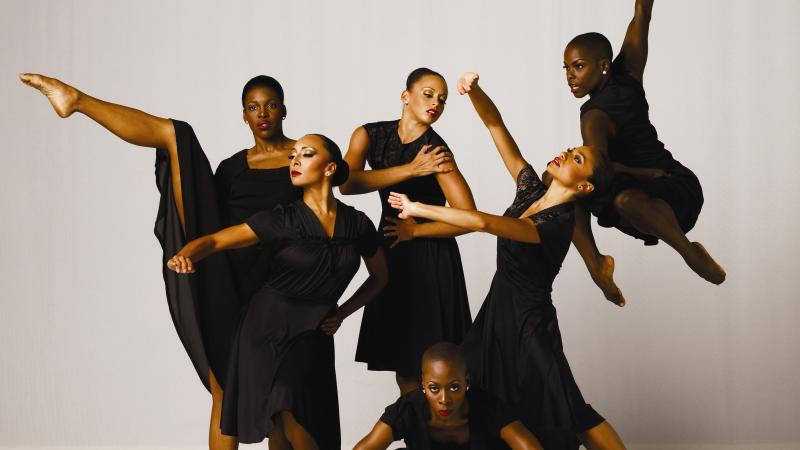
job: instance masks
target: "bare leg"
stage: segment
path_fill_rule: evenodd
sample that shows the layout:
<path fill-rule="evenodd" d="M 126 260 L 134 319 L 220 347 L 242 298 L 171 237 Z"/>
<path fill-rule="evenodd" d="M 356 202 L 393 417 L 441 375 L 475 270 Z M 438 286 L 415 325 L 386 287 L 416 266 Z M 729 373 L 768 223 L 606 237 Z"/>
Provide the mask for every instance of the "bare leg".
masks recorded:
<path fill-rule="evenodd" d="M 212 397 L 212 409 L 209 428 L 209 450 L 234 450 L 238 448 L 238 442 L 236 437 L 222 434 L 220 427 L 221 412 L 223 397 L 223 392 L 212 372 L 210 370 L 209 375 Z"/>
<path fill-rule="evenodd" d="M 600 424 L 578 435 L 581 442 L 588 450 L 622 450 L 627 449 L 619 436 L 611 425 L 606 420 Z"/>
<path fill-rule="evenodd" d="M 635 228 L 642 232 L 659 238 L 675 249 L 683 258 L 689 267 L 701 277 L 714 284 L 720 284 L 725 281 L 726 274 L 724 270 L 710 255 L 700 243 L 689 241 L 683 232 L 671 207 L 661 199 L 650 197 L 643 191 L 639 189 L 629 189 L 617 195 L 614 202 L 617 210 L 621 216 Z"/>
<path fill-rule="evenodd" d="M 400 390 L 401 396 L 406 394 L 421 387 L 421 383 L 419 379 L 403 377 L 396 373 L 396 381 Z"/>
<path fill-rule="evenodd" d="M 123 140 L 138 146 L 167 149 L 170 159 L 172 184 L 176 205 L 181 222 L 185 227 L 180 179 L 180 170 L 177 153 L 177 147 L 174 128 L 171 120 L 154 116 L 132 108 L 103 101 L 92 97 L 56 79 L 36 74 L 20 74 L 20 80 L 27 85 L 35 88 L 47 97 L 57 114 L 64 119 L 75 112 L 80 112 L 104 127 Z"/>
<path fill-rule="evenodd" d="M 287 411 L 280 411 L 280 419 L 283 426 L 283 430 L 287 439 L 294 450 L 318 450 L 319 447 L 313 437 L 298 423 L 296 421 L 292 413 Z"/>
<path fill-rule="evenodd" d="M 276 427 L 269 433 L 268 440 L 268 446 L 269 450 L 292 450 L 292 446 L 285 434 L 283 421 L 280 413 L 275 417 Z"/>
<path fill-rule="evenodd" d="M 587 209 L 581 205 L 575 205 L 575 212 L 576 223 L 572 239 L 573 244 L 580 254 L 594 282 L 602 291 L 606 299 L 620 306 L 625 306 L 625 298 L 613 279 L 615 260 L 609 255 L 602 255 L 597 248 L 591 229 L 590 217 Z"/>

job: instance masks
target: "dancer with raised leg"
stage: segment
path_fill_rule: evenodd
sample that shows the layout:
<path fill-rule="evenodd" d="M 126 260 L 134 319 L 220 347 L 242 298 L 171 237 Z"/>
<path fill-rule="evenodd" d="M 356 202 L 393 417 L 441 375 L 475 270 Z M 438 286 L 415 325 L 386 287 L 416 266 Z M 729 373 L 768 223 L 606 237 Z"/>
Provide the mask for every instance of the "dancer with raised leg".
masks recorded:
<path fill-rule="evenodd" d="M 163 263 L 189 240 L 241 222 L 254 213 L 296 200 L 302 195 L 302 190 L 291 185 L 288 168 L 288 156 L 295 142 L 283 134 L 282 123 L 287 114 L 282 86 L 273 78 L 261 75 L 248 81 L 242 91 L 242 118 L 254 137 L 253 148 L 238 152 L 221 163 L 214 174 L 192 128 L 184 122 L 157 117 L 135 109 L 94 98 L 56 79 L 36 74 L 21 74 L 20 79 L 46 96 L 59 116 L 68 117 L 76 112 L 82 113 L 125 141 L 139 146 L 156 148 L 156 180 L 161 196 L 155 231 L 163 249 Z M 192 278 L 177 277 L 173 271 L 163 270 L 169 308 L 179 336 L 201 380 L 213 396 L 209 431 L 209 447 L 213 450 L 236 448 L 236 440 L 221 433 L 219 422 L 231 339 L 242 304 L 264 280 L 268 252 L 261 248 L 246 248 L 210 257 Z"/>
<path fill-rule="evenodd" d="M 486 389 L 514 408 L 545 449 L 576 449 L 581 441 L 590 449 L 621 449 L 625 446 L 609 423 L 585 402 L 572 374 L 565 355 L 551 294 L 553 282 L 568 251 L 574 227 L 574 201 L 604 191 L 611 180 L 609 163 L 603 154 L 589 147 L 580 147 L 559 153 L 546 168 L 552 179 L 547 188 L 521 153 L 493 102 L 479 86 L 477 73 L 466 73 L 459 79 L 459 92 L 468 94 L 481 119 L 488 129 L 511 177 L 516 183 L 516 197 L 502 216 L 412 202 L 404 194 L 392 193 L 388 202 L 400 212 L 399 217 L 420 217 L 442 222 L 472 231 L 488 232 L 497 236 L 497 268 L 489 292 L 463 344 L 473 385 Z"/>
<path fill-rule="evenodd" d="M 419 363 L 422 353 L 435 342 L 444 341 L 460 343 L 471 321 L 464 277 L 458 245 L 453 237 L 465 231 L 440 223 L 417 223 L 413 220 L 398 220 L 395 213 L 385 202 L 390 191 L 403 192 L 431 203 L 467 209 L 476 208 L 470 188 L 454 163 L 444 141 L 431 127 L 443 114 L 448 93 L 446 82 L 441 75 L 429 69 L 420 68 L 411 72 L 406 81 L 406 89 L 401 92 L 402 112 L 400 120 L 371 123 L 359 127 L 354 131 L 345 158 L 352 169 L 351 177 L 339 190 L 344 194 L 358 194 L 379 191 L 383 210 L 381 226 L 387 237 L 384 244 L 391 276 L 387 289 L 372 303 L 365 308 L 355 360 L 367 363 L 369 370 L 393 371 L 402 394 L 419 387 Z M 367 161 L 372 170 L 364 170 Z"/>
<path fill-rule="evenodd" d="M 168 261 L 167 266 L 179 273 L 192 273 L 197 262 L 216 252 L 261 243 L 272 251 L 265 283 L 245 305 L 234 336 L 222 413 L 222 429 L 225 434 L 235 435 L 244 443 L 259 442 L 269 435 L 271 447 L 279 443 L 281 448 L 300 450 L 341 448 L 333 336 L 344 319 L 373 299 L 386 284 L 388 276 L 384 256 L 379 247 L 379 237 L 371 221 L 361 212 L 336 200 L 331 189 L 346 180 L 348 169 L 336 144 L 324 136 L 312 134 L 299 138 L 291 155 L 291 178 L 294 185 L 303 188 L 303 198 L 288 205 L 254 215 L 241 224 L 193 240 Z M 364 259 L 370 276 L 348 301 L 337 307 L 337 302 L 358 270 L 360 258 Z"/>
<path fill-rule="evenodd" d="M 618 55 L 614 60 L 609 40 L 599 33 L 580 34 L 570 41 L 564 52 L 564 66 L 570 91 L 576 98 L 591 97 L 581 107 L 581 132 L 584 144 L 604 153 L 611 159 L 615 173 L 613 186 L 608 193 L 592 202 L 591 210 L 602 227 L 614 227 L 629 235 L 644 241 L 645 245 L 656 245 L 660 239 L 675 249 L 694 272 L 711 283 L 720 284 L 725 280 L 726 273 L 699 242 L 690 242 L 686 235 L 695 225 L 703 204 L 702 187 L 694 173 L 677 161 L 658 138 L 656 130 L 650 122 L 643 84 L 643 76 L 648 54 L 648 36 L 653 0 L 636 0 L 634 13 Z M 595 281 L 610 301 L 623 305 L 625 301 L 613 280 L 613 259 L 600 254 L 591 232 L 589 217 L 584 208 L 579 208 L 574 242 Z"/>

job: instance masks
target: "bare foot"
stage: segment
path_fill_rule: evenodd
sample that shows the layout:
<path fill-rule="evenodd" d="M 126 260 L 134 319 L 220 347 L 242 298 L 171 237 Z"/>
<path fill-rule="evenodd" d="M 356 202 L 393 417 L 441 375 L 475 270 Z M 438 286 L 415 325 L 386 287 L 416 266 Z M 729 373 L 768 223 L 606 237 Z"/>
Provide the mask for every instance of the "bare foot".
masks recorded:
<path fill-rule="evenodd" d="M 47 97 L 56 112 L 60 117 L 65 118 L 69 116 L 76 111 L 80 92 L 74 88 L 56 79 L 47 77 L 37 74 L 24 73 L 19 75 L 20 80 L 25 84 L 38 90 Z"/>
<path fill-rule="evenodd" d="M 696 258 L 692 258 L 692 261 L 687 260 L 687 263 L 693 271 L 706 280 L 716 285 L 718 285 L 724 282 L 726 277 L 726 272 L 711 256 L 701 243 L 697 242 L 691 242 L 697 252 Z"/>
<path fill-rule="evenodd" d="M 626 301 L 621 291 L 614 281 L 613 276 L 615 262 L 613 257 L 609 255 L 602 255 L 600 267 L 596 270 L 589 270 L 594 282 L 602 291 L 607 300 L 621 307 L 625 305 Z"/>

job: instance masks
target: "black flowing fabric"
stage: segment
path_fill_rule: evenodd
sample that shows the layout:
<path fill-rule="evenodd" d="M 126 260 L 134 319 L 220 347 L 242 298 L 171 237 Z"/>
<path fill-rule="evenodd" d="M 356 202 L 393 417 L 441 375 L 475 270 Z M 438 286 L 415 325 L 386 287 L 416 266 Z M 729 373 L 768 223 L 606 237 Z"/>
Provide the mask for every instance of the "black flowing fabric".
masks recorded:
<path fill-rule="evenodd" d="M 665 171 L 667 176 L 645 180 L 638 179 L 629 174 L 617 174 L 608 193 L 592 201 L 590 207 L 593 214 L 598 217 L 598 223 L 605 227 L 615 227 L 627 234 L 644 241 L 645 246 L 658 244 L 658 239 L 632 228 L 619 225 L 620 217 L 614 207 L 614 198 L 623 191 L 634 188 L 641 189 L 650 196 L 664 200 L 673 210 L 684 233 L 693 229 L 701 210 L 704 200 L 701 185 L 695 174 L 676 160 L 659 139 L 656 130 L 649 120 L 649 108 L 642 83 L 626 73 L 624 58 L 620 54 L 612 64 L 611 78 L 604 87 L 581 106 L 581 115 L 593 109 L 604 111 L 615 124 L 615 134 L 608 139 L 608 153 L 611 160 L 627 166 L 638 168 L 657 168 Z"/>
<path fill-rule="evenodd" d="M 375 254 L 379 245 L 378 236 L 373 224 L 364 214 L 338 201 L 333 237 L 329 238 L 315 215 L 301 199 L 292 204 L 256 214 L 246 221 L 271 254 L 264 284 L 243 308 L 233 340 L 222 412 L 221 426 L 224 434 L 237 435 L 241 443 L 261 442 L 274 427 L 274 415 L 282 411 L 291 412 L 299 424 L 307 430 L 322 450 L 341 448 L 333 337 L 319 332 L 319 326 L 326 317 L 335 313 L 337 302 L 358 269 L 361 256 L 369 257 Z"/>
<path fill-rule="evenodd" d="M 501 450 L 509 448 L 500 437 L 500 430 L 518 419 L 511 409 L 494 395 L 479 388 L 473 388 L 466 392 L 466 400 L 469 406 L 469 442 L 460 444 L 453 442 L 436 442 L 429 436 L 428 423 L 431 419 L 430 409 L 424 393 L 420 390 L 415 390 L 399 398 L 397 402 L 387 407 L 380 420 L 391 427 L 394 441 L 403 439 L 410 450 Z"/>
<path fill-rule="evenodd" d="M 190 276 L 178 274 L 166 268 L 166 261 L 178 252 L 188 241 L 216 231 L 226 226 L 240 223 L 252 213 L 298 198 L 302 192 L 291 185 L 287 169 L 252 170 L 247 167 L 245 150 L 222 162 L 216 177 L 189 123 L 173 120 L 177 145 L 185 223 L 185 233 L 182 229 L 174 199 L 169 158 L 165 149 L 156 151 L 156 183 L 161 195 L 155 225 L 155 233 L 163 249 L 162 269 L 170 312 L 177 332 L 203 384 L 209 389 L 209 368 L 224 387 L 232 333 L 237 321 L 242 302 L 245 283 L 236 273 L 245 266 L 234 267 L 231 263 L 237 261 L 238 255 L 216 254 L 203 261 Z M 248 181 L 251 177 L 268 178 L 268 182 L 257 183 Z"/>
<path fill-rule="evenodd" d="M 497 240 L 497 269 L 488 294 L 463 344 L 468 363 L 472 384 L 484 388 L 515 408 L 524 424 L 532 431 L 546 449 L 577 449 L 579 444 L 576 434 L 601 423 L 604 419 L 586 404 L 574 379 L 565 356 L 555 309 L 551 298 L 552 284 L 569 249 L 574 223 L 574 204 L 566 203 L 541 210 L 528 218 L 535 223 L 541 239 L 539 244 L 524 243 L 503 238 Z M 503 216 L 519 217 L 547 190 L 531 166 L 526 166 L 518 175 L 516 197 Z"/>
<path fill-rule="evenodd" d="M 369 364 L 367 369 L 394 371 L 405 377 L 419 378 L 421 356 L 431 344 L 442 341 L 460 343 L 469 327 L 471 319 L 462 265 L 458 246 L 454 238 L 421 238 L 401 243 L 392 249 L 388 247 L 394 239 L 385 239 L 384 244 L 390 278 L 387 288 L 364 310 L 355 360 Z M 441 137 L 431 128 L 413 142 L 402 145 L 397 130 L 399 120 L 363 125 L 369 137 L 367 161 L 372 169 L 383 169 L 409 163 L 424 145 L 447 146 Z M 382 208 L 380 228 L 388 224 L 384 217 L 397 217 L 398 212 L 387 204 L 388 194 L 393 191 L 407 194 L 413 200 L 435 205 L 444 205 L 446 199 L 434 175 L 410 179 L 379 191 Z"/>

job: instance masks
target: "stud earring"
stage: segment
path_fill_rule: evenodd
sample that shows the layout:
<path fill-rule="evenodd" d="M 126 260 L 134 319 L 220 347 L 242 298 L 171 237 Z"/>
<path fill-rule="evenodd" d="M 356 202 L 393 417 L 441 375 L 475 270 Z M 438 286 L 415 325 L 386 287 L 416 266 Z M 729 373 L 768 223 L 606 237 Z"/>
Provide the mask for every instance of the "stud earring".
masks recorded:
<path fill-rule="evenodd" d="M 605 71 L 604 69 L 602 72 L 603 75 L 606 75 L 607 73 L 606 69 Z"/>

